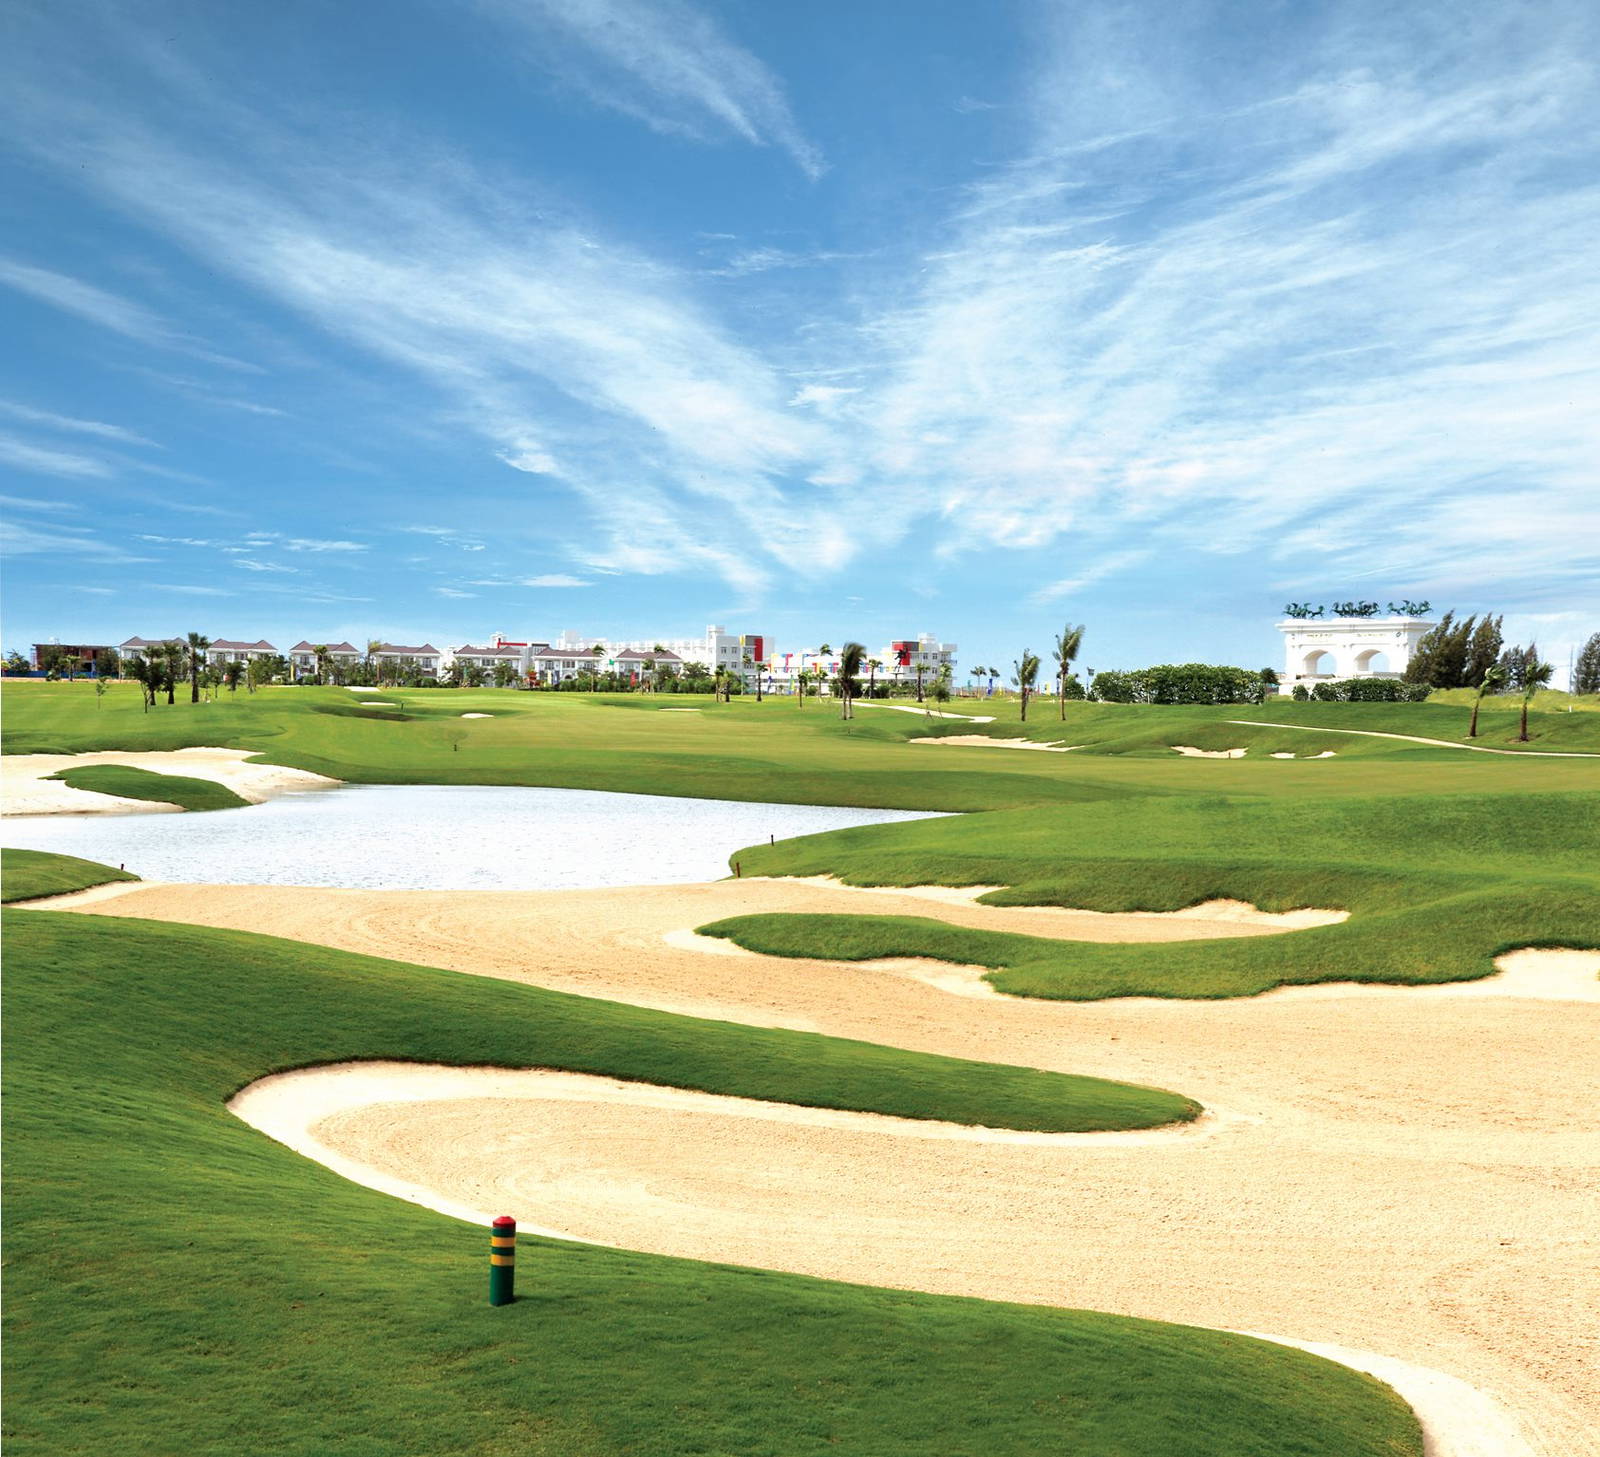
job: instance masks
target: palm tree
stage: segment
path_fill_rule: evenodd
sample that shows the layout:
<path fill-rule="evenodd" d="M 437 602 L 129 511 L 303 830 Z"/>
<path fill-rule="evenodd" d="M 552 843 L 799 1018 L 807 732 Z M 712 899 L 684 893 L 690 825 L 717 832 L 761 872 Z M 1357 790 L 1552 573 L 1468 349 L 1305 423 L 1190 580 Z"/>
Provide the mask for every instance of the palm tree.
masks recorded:
<path fill-rule="evenodd" d="M 200 676 L 206 653 L 211 645 L 211 640 L 203 635 L 190 630 L 186 639 L 188 675 L 191 683 L 191 703 L 198 703 L 200 698 Z"/>
<path fill-rule="evenodd" d="M 1059 718 L 1065 721 L 1066 686 L 1072 663 L 1080 649 L 1085 626 L 1067 624 L 1053 644 L 1053 654 L 1058 667 L 1058 696 Z"/>
<path fill-rule="evenodd" d="M 1486 693 L 1495 691 L 1505 681 L 1506 671 L 1496 663 L 1488 667 L 1478 687 L 1474 701 L 1469 728 L 1468 738 L 1476 737 L 1478 725 L 1481 700 Z"/>
<path fill-rule="evenodd" d="M 325 644 L 313 644 L 312 649 L 317 677 L 320 684 L 327 682 L 327 663 L 329 655 L 329 646 Z"/>
<path fill-rule="evenodd" d="M 877 670 L 882 666 L 881 661 L 871 657 L 868 661 L 869 673 L 869 680 L 868 695 L 869 699 L 875 697 L 875 679 Z"/>
<path fill-rule="evenodd" d="M 1014 662 L 1015 675 L 1012 682 L 1019 687 L 1021 700 L 1020 717 L 1022 722 L 1026 721 L 1028 701 L 1036 682 L 1040 664 L 1040 658 L 1025 648 L 1021 657 Z"/>
<path fill-rule="evenodd" d="M 1523 677 L 1523 693 L 1521 709 L 1521 723 L 1518 742 L 1528 742 L 1527 721 L 1530 701 L 1538 690 L 1549 686 L 1553 678 L 1554 664 L 1536 660 L 1527 661 Z"/>
<path fill-rule="evenodd" d="M 864 646 L 860 642 L 848 641 L 843 645 L 836 680 L 841 699 L 841 717 L 847 720 L 853 718 L 853 700 L 859 693 L 859 673 L 865 651 Z"/>

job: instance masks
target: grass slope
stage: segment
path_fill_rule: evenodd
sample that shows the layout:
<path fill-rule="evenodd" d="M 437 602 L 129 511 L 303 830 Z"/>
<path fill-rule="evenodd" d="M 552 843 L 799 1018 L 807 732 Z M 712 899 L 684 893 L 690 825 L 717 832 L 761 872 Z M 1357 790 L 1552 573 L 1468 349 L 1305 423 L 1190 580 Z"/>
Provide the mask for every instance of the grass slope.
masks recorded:
<path fill-rule="evenodd" d="M 699 928 L 765 954 L 847 960 L 916 955 L 995 968 L 994 986 L 1012 994 L 1078 999 L 1131 995 L 1219 997 L 1255 994 L 1278 985 L 1340 980 L 1412 984 L 1488 976 L 1500 951 L 1523 945 L 1600 946 L 1600 790 L 1494 799 L 1431 796 L 1309 799 L 1294 803 L 1204 796 L 998 813 L 832 832 L 740 851 L 745 873 L 763 875 L 833 874 L 859 885 L 999 884 L 1007 888 L 982 898 L 994 904 L 1053 904 L 1099 910 L 1173 910 L 1215 897 L 1246 900 L 1271 911 L 1318 905 L 1352 912 L 1344 924 L 1271 937 L 1142 945 L 1096 945 L 953 927 L 920 917 L 770 915 L 732 918 Z"/>
<path fill-rule="evenodd" d="M 132 881 L 140 879 L 137 875 L 88 860 L 47 852 L 7 848 L 0 851 L 0 901 L 9 902 L 70 893 L 115 881 Z"/>
<path fill-rule="evenodd" d="M 95 765 L 64 769 L 47 777 L 65 782 L 73 788 L 131 799 L 175 804 L 185 811 L 208 811 L 244 807 L 250 803 L 225 786 L 211 780 L 164 774 L 124 765 Z"/>
<path fill-rule="evenodd" d="M 1243 1337 L 1093 1314 L 898 1293 L 524 1238 L 519 1302 L 495 1311 L 484 1304 L 484 1232 L 354 1186 L 234 1121 L 222 1104 L 236 1088 L 273 1068 L 352 1055 L 579 1065 L 776 1097 L 877 1069 L 914 1100 L 937 1059 L 676 1018 L 234 933 L 10 910 L 7 920 L 7 1448 L 21 1457 L 90 1452 L 392 1456 L 399 1453 L 798 1457 L 827 1452 L 984 1457 L 1047 1453 L 1102 1457 L 1420 1457 L 1415 1417 L 1386 1387 L 1330 1362 Z M 991 1093 L 997 1069 L 972 1069 Z"/>

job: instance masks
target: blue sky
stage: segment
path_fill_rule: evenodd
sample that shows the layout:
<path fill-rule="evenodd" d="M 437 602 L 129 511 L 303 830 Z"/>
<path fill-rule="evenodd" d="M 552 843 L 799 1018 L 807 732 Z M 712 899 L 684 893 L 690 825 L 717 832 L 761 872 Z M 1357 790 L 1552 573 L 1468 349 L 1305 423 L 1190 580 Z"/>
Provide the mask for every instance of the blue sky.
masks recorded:
<path fill-rule="evenodd" d="M 1556 657 L 1600 626 L 1600 13 L 1586 1 L 1017 3 L 902 0 L 722 4 L 711 0 L 276 0 L 271 6 L 12 0 L 0 22 L 0 482 L 4 495 L 6 645 L 202 629 L 213 636 L 450 642 L 556 633 L 679 635 L 716 621 L 772 633 L 783 647 L 938 631 L 970 666 L 1040 649 L 1063 620 L 1086 621 L 1085 665 L 1279 660 L 1273 621 L 1285 599 L 1429 597 L 1437 607 L 1507 612 L 1507 631 Z"/>

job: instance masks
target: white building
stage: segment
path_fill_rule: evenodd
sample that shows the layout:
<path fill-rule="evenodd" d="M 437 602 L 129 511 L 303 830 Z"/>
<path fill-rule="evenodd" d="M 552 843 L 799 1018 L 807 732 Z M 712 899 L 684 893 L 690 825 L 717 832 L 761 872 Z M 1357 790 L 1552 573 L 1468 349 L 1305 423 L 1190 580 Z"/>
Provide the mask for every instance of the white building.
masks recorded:
<path fill-rule="evenodd" d="M 923 689 L 930 688 L 944 666 L 954 667 L 957 644 L 940 642 L 934 634 L 922 633 L 915 639 L 896 640 L 879 649 L 868 649 L 864 656 L 861 677 L 864 684 L 894 685 L 915 688 L 920 671 Z M 841 644 L 828 644 L 826 652 L 819 648 L 776 654 L 766 681 L 779 692 L 793 691 L 800 674 L 815 675 L 819 670 L 830 679 L 838 670 Z"/>
<path fill-rule="evenodd" d="M 295 680 L 316 675 L 319 671 L 315 645 L 306 640 L 302 640 L 289 650 L 288 657 Z M 348 642 L 323 644 L 330 672 L 342 669 L 346 671 L 363 661 L 361 651 Z"/>
<path fill-rule="evenodd" d="M 699 662 L 713 673 L 720 667 L 753 682 L 756 668 L 769 669 L 773 659 L 773 640 L 769 634 L 731 634 L 721 625 L 710 625 L 702 638 L 656 639 L 643 638 L 628 640 L 586 637 L 565 630 L 551 647 L 553 651 L 584 652 L 595 645 L 601 649 L 601 668 L 632 671 L 641 656 L 675 663 L 678 667 L 691 662 Z M 627 668 L 622 661 L 624 654 L 637 655 L 627 659 Z"/>
<path fill-rule="evenodd" d="M 487 681 L 492 682 L 497 667 L 503 663 L 519 679 L 525 679 L 531 670 L 531 650 L 543 646 L 521 641 L 509 641 L 496 632 L 486 646 L 463 645 L 452 650 L 449 656 L 455 667 L 463 673 L 474 667 L 482 670 Z"/>
<path fill-rule="evenodd" d="M 413 665 L 424 676 L 437 676 L 441 663 L 441 653 L 429 643 L 418 646 L 381 643 L 373 655 L 374 666 L 381 672 L 384 668 L 402 669 Z"/>
<path fill-rule="evenodd" d="M 250 642 L 217 639 L 212 641 L 206 653 L 207 662 L 213 667 L 220 669 L 231 663 L 238 662 L 247 664 L 254 659 L 278 656 L 278 651 L 275 646 L 265 640 Z"/>
<path fill-rule="evenodd" d="M 1421 616 L 1393 616 L 1362 618 L 1286 618 L 1275 625 L 1284 636 L 1286 664 L 1280 691 L 1291 692 L 1294 686 L 1351 678 L 1401 678 L 1421 638 L 1436 624 Z"/>

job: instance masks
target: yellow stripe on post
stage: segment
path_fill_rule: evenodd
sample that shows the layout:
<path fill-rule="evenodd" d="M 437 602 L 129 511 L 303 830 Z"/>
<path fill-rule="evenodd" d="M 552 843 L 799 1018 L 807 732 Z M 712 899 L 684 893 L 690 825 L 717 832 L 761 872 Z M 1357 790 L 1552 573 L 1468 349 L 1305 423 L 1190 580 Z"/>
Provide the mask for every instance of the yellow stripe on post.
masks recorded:
<path fill-rule="evenodd" d="M 489 1302 L 494 1307 L 514 1302 L 514 1253 L 516 1229 L 515 1220 L 509 1216 L 500 1216 L 494 1220 L 491 1229 L 490 1279 Z"/>

